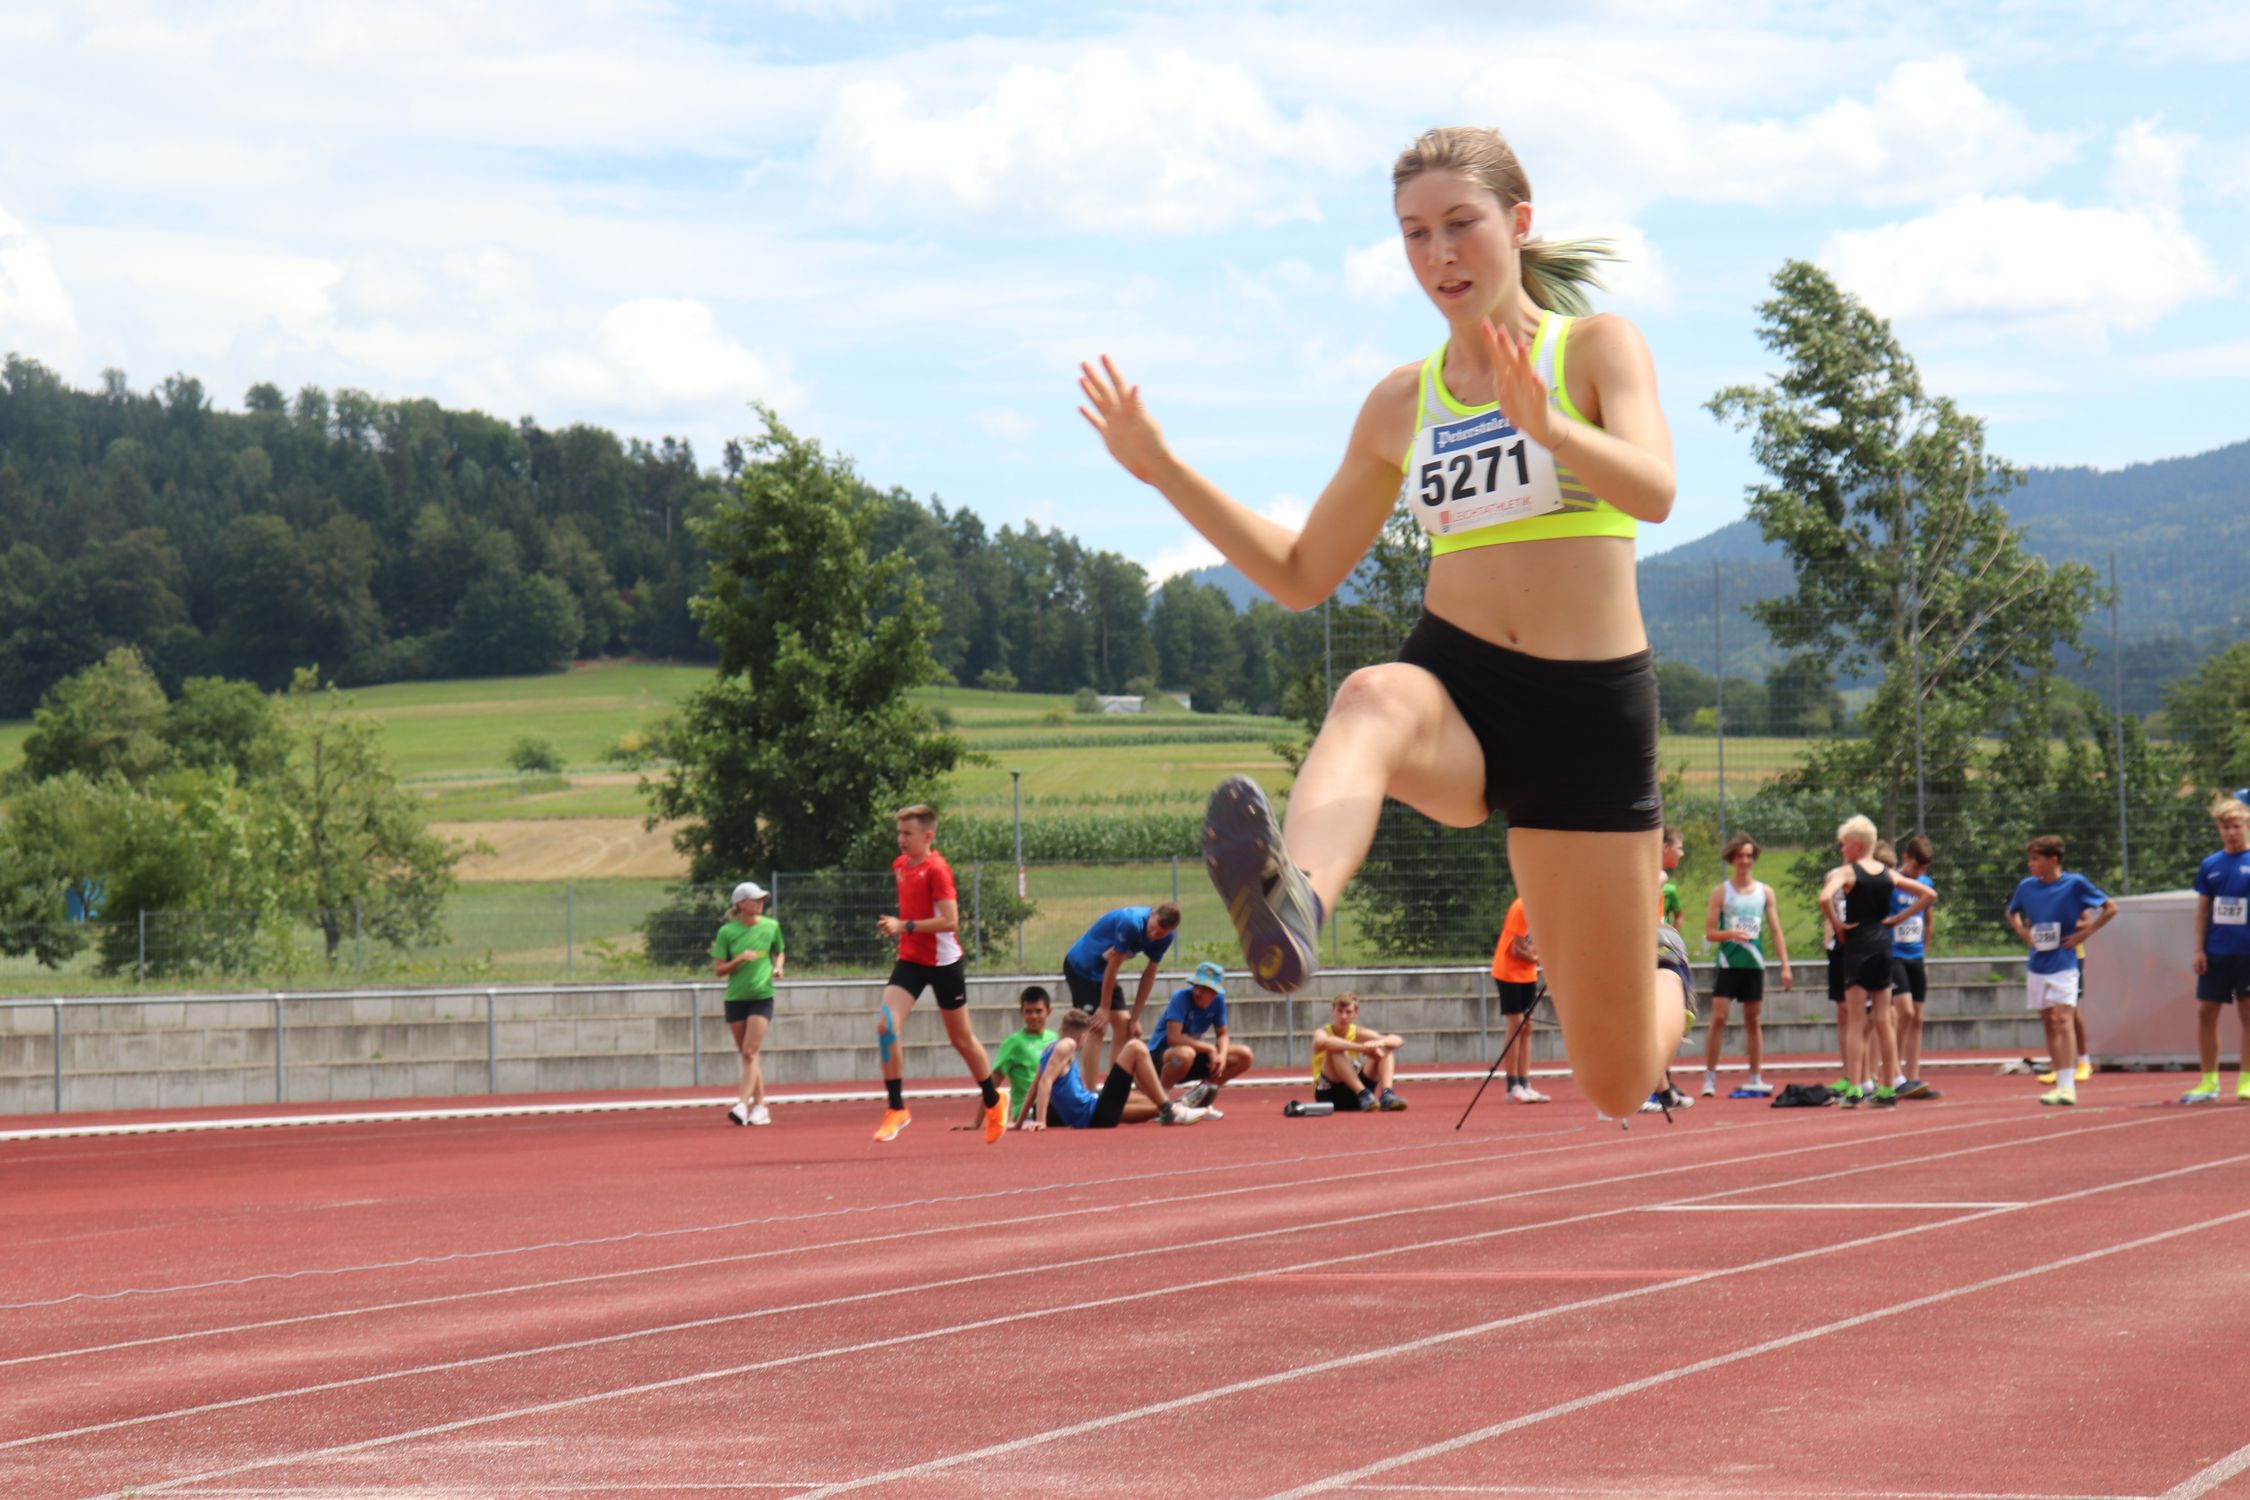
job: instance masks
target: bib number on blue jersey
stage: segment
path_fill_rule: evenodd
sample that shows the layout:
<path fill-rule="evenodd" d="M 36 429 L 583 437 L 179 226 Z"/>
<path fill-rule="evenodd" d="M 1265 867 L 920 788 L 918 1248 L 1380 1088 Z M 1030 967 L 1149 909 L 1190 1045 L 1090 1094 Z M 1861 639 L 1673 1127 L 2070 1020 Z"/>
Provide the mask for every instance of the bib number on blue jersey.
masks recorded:
<path fill-rule="evenodd" d="M 2044 952 L 2056 951 L 2061 945 L 2061 925 L 2055 922 L 2035 923 L 2031 928 L 2031 946 L 2035 951 Z"/>
<path fill-rule="evenodd" d="M 2239 896 L 2222 896 L 2212 898 L 2212 920 L 2215 924 L 2232 925 L 2244 925 L 2250 922 L 2250 898 Z"/>
<path fill-rule="evenodd" d="M 1454 535 L 1564 508 L 1552 453 L 1525 438 L 1498 410 L 1446 424 L 1424 427 L 1417 433 L 1411 464 L 1415 513 L 1425 531 L 1433 535 Z"/>
<path fill-rule="evenodd" d="M 1923 942 L 1924 920 L 1920 914 L 1898 923 L 1894 933 L 1894 942 L 1910 946 Z"/>

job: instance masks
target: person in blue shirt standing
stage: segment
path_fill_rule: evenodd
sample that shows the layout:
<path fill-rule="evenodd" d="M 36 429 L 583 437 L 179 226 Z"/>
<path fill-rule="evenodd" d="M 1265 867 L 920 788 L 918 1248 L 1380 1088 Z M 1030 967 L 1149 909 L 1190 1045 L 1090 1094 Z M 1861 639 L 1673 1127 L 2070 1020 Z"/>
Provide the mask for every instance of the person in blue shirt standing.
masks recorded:
<path fill-rule="evenodd" d="M 2039 1097 L 2042 1105 L 2074 1106 L 2076 1102 L 2074 1016 L 2079 996 L 2079 970 L 2072 949 L 2088 940 L 2118 913 L 2114 902 L 2082 874 L 2061 870 L 2065 846 L 2062 837 L 2049 834 L 2032 839 L 2025 848 L 2029 877 L 2021 882 L 2006 907 L 2006 922 L 2028 948 L 2027 1007 L 2040 1011 L 2054 1068 L 2055 1087 Z"/>
<path fill-rule="evenodd" d="M 1181 921 L 1180 907 L 1170 901 L 1147 906 L 1128 906 L 1103 913 L 1067 951 L 1064 964 L 1065 985 L 1073 1008 L 1090 1015 L 1093 1041 L 1082 1050 L 1083 1077 L 1089 1085 L 1093 1082 L 1101 1032 L 1110 1031 L 1110 1065 L 1116 1066 L 1124 1043 L 1134 1036 L 1144 1006 L 1157 981 L 1159 963 L 1169 950 Z M 1127 1006 L 1116 984 L 1121 967 L 1135 955 L 1147 958 L 1134 1000 Z"/>
<path fill-rule="evenodd" d="M 1250 1047 L 1229 1040 L 1223 970 L 1216 962 L 1199 963 L 1189 985 L 1176 991 L 1151 1032 L 1150 1050 L 1160 1061 L 1166 1091 L 1185 1081 L 1196 1086 L 1183 1096 L 1190 1105 L 1209 1106 L 1211 1119 L 1224 1118 L 1214 1101 L 1221 1086 L 1247 1071 L 1255 1061 Z"/>
<path fill-rule="evenodd" d="M 1932 922 L 1927 909 L 1902 917 L 1892 933 L 1893 1007 L 1897 1025 L 1900 1077 L 1893 1085 L 1900 1099 L 1935 1099 L 1939 1092 L 1922 1080 L 1920 1071 L 1924 1008 L 1928 989 L 1926 957 Z M 1927 875 L 1935 850 L 1928 836 L 1916 832 L 1900 846 L 1899 872 L 1935 889 Z M 1903 887 L 1894 889 L 1893 910 L 1902 913 L 1917 904 Z"/>
<path fill-rule="evenodd" d="M 2250 807 L 2236 797 L 2217 802 L 2211 811 L 2223 847 L 2202 862 L 2193 885 L 2197 894 L 2196 945 L 2193 961 L 2199 1007 L 2197 1036 L 2202 1078 L 2180 1102 L 2194 1104 L 2218 1102 L 2220 1089 L 2219 1050 L 2221 1009 L 2231 1003 L 2239 1004 L 2238 1019 L 2250 1029 Z M 2237 1100 L 2250 1103 L 2250 1030 L 2246 1033 L 2238 1068 Z"/>

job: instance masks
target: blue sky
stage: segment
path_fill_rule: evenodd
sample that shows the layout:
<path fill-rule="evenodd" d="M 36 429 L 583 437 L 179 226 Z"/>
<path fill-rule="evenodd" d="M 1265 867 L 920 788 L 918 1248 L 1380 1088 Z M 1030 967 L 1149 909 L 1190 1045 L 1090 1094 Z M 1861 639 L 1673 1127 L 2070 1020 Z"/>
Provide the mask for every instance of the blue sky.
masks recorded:
<path fill-rule="evenodd" d="M 1736 517 L 1755 473 L 1742 440 L 1700 410 L 1714 388 L 1766 373 L 1753 310 L 1784 258 L 1812 258 L 1895 323 L 1930 385 L 1988 420 L 1994 450 L 2021 463 L 2120 466 L 2250 437 L 2250 8 L 2238 4 L 1732 5 L 1635 0 L 1609 5 L 1447 7 L 1405 20 L 1393 5 L 649 4 L 0 4 L 0 343 L 89 384 L 115 366 L 140 387 L 185 370 L 231 407 L 254 380 L 323 385 L 691 439 L 707 464 L 762 400 L 883 484 L 971 507 L 994 525 L 1031 520 L 1131 554 L 1160 575 L 1216 559 L 1159 498 L 1112 467 L 1074 412 L 1074 362 L 1106 349 L 1139 381 L 1179 450 L 1245 503 L 1298 516 L 1328 477 L 1360 399 L 1383 370 L 1427 353 L 1443 329 L 1406 277 L 1389 210 L 1388 160 L 1426 125 L 1496 124 L 1519 148 L 1544 233 L 1614 235 L 1630 254 L 1604 304 L 1640 323 L 1654 350 L 1680 458 L 1680 504 L 1645 551 L 1692 539 Z"/>

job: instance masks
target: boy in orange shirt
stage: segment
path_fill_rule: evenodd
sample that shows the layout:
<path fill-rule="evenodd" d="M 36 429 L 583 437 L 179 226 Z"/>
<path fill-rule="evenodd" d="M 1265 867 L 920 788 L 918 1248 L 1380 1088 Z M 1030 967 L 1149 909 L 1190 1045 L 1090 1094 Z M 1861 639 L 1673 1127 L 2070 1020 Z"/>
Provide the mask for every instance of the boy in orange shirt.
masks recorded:
<path fill-rule="evenodd" d="M 1513 900 L 1506 914 L 1490 971 L 1499 993 L 1504 1026 L 1512 1026 L 1516 1018 L 1526 1016 L 1536 1005 L 1539 975 L 1536 946 L 1531 937 L 1522 899 Z M 1549 1097 L 1531 1087 L 1528 1075 L 1530 1044 L 1529 1027 L 1527 1023 L 1504 1050 L 1503 1065 L 1507 1076 L 1507 1095 L 1518 1103 L 1545 1103 Z"/>

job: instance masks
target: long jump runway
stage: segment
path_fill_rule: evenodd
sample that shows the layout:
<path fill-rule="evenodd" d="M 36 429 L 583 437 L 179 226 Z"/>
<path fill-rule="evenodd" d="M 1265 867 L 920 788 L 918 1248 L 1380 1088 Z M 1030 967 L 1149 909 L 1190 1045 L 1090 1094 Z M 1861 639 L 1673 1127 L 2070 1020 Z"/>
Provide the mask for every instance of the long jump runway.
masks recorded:
<path fill-rule="evenodd" d="M 1235 1092 L 1221 1123 L 1009 1136 L 995 1147 L 961 1131 L 965 1100 L 928 1100 L 897 1144 L 872 1145 L 878 1102 L 775 1104 L 772 1129 L 726 1129 L 716 1110 L 482 1118 L 0 1143 L 0 1497 L 885 1496 L 1851 1497 L 1855 1500 L 2164 1500 L 2250 1493 L 2250 1106 L 2171 1107 L 2178 1077 L 2097 1077 L 2075 1111 L 2041 1110 L 2022 1079 L 1948 1079 L 1946 1099 L 1887 1111 L 1783 1110 L 1723 1099 L 1620 1131 L 1562 1088 L 1545 1108 L 1487 1099 L 1456 1134 L 1468 1084 L 1422 1083 L 1404 1115 L 1284 1119 L 1276 1089 Z"/>

